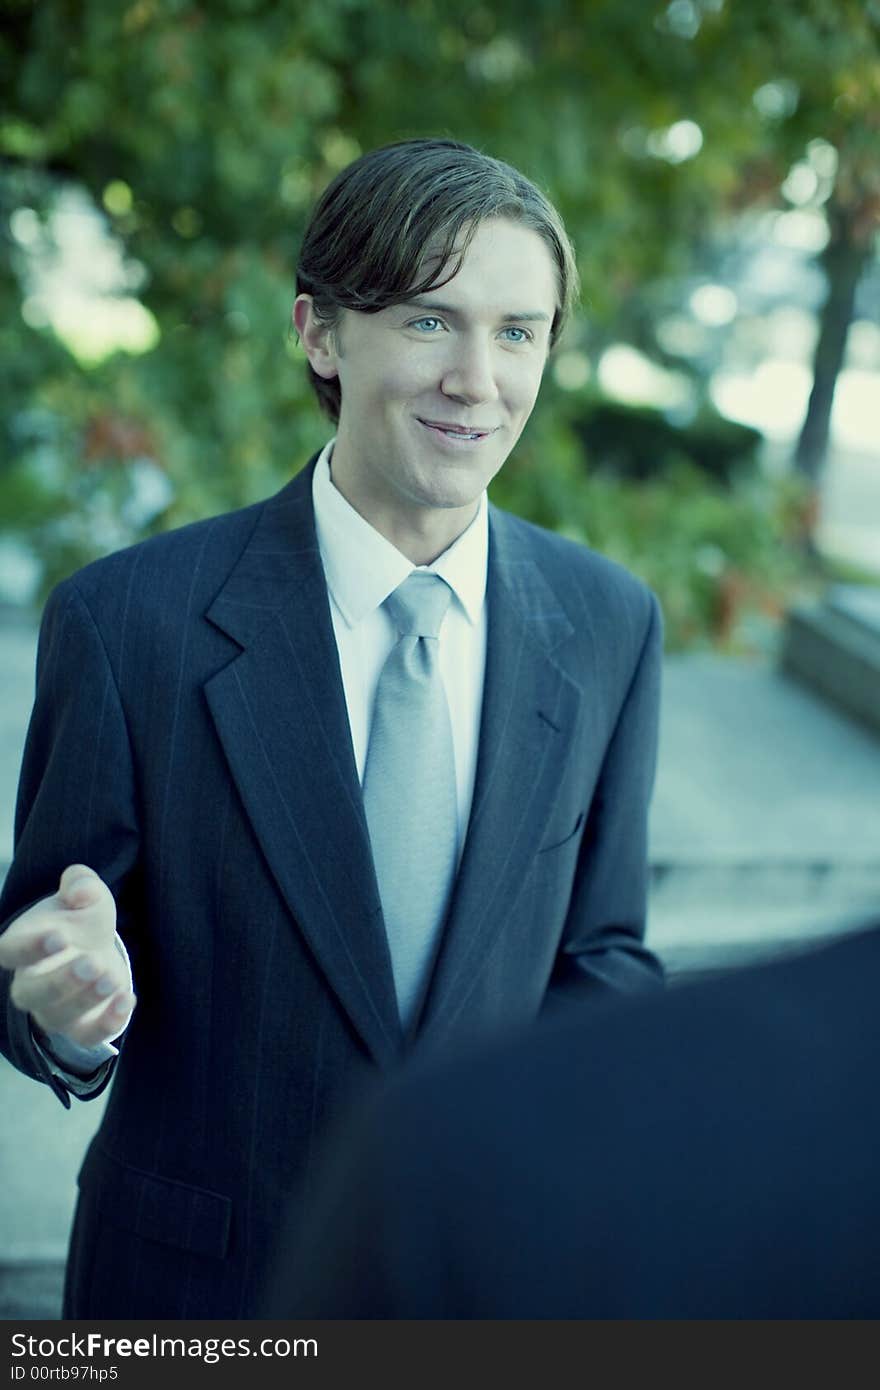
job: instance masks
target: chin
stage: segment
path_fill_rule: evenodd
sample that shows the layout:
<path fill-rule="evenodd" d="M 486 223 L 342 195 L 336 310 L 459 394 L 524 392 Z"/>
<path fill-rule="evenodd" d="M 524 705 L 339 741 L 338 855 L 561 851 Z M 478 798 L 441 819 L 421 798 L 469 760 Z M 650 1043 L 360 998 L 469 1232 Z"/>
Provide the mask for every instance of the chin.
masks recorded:
<path fill-rule="evenodd" d="M 460 485 L 448 484 L 420 489 L 419 499 L 424 506 L 439 510 L 459 510 L 476 506 L 485 486 L 482 480 L 465 483 L 463 479 Z"/>

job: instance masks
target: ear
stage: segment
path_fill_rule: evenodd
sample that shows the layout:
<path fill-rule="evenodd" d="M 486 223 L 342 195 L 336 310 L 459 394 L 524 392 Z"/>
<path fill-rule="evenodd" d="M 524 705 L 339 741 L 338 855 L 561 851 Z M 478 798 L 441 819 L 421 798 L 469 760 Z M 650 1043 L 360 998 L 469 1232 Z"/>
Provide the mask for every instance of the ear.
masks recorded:
<path fill-rule="evenodd" d="M 308 294 L 301 294 L 296 298 L 293 308 L 292 321 L 311 366 L 318 376 L 330 380 L 338 375 L 337 359 L 338 355 L 335 344 L 335 338 L 331 327 L 316 315 L 312 296 Z"/>

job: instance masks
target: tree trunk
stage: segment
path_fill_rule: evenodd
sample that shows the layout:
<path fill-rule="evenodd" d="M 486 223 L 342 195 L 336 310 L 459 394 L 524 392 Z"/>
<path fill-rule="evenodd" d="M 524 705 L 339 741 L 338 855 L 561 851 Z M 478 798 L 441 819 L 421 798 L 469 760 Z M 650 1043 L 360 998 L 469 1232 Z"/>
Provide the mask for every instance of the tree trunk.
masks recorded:
<path fill-rule="evenodd" d="M 856 290 L 870 252 L 870 242 L 857 234 L 860 209 L 838 205 L 829 205 L 830 239 L 822 258 L 828 281 L 828 293 L 821 313 L 818 339 L 813 362 L 813 382 L 806 415 L 794 455 L 794 468 L 817 490 L 828 447 L 831 413 L 836 382 L 843 364 L 848 333 L 853 314 Z"/>

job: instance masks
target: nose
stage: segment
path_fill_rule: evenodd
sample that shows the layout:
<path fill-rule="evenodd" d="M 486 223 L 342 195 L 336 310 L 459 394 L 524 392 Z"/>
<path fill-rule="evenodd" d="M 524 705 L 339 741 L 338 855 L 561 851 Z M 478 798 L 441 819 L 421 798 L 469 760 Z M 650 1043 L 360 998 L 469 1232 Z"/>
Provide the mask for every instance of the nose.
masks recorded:
<path fill-rule="evenodd" d="M 454 352 L 444 371 L 441 388 L 445 396 L 464 404 L 473 405 L 497 399 L 498 393 L 491 345 L 481 340 L 464 341 L 460 339 L 454 344 Z"/>

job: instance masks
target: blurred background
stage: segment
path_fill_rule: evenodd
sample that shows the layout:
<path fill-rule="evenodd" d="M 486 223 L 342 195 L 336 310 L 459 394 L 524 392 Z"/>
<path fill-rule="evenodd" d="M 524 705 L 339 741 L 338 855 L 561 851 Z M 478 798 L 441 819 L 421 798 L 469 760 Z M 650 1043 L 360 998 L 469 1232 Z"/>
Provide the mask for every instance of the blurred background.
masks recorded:
<path fill-rule="evenodd" d="M 457 0 L 298 0 L 297 4 L 171 0 L 5 0 L 3 25 L 0 178 L 2 417 L 0 594 L 8 603 L 39 602 L 50 584 L 89 558 L 155 530 L 258 499 L 282 484 L 326 437 L 288 327 L 298 240 L 311 205 L 330 177 L 366 148 L 408 135 L 449 133 L 519 165 L 558 202 L 577 246 L 583 285 L 582 311 L 553 365 L 529 433 L 493 490 L 497 501 L 585 539 L 640 571 L 662 598 L 671 649 L 710 645 L 744 649 L 772 641 L 773 623 L 816 551 L 830 574 L 849 578 L 880 567 L 880 266 L 876 255 L 880 192 L 880 8 L 875 0 L 628 0 L 563 0 L 485 5 Z"/>
<path fill-rule="evenodd" d="M 576 246 L 583 286 L 581 310 L 551 364 L 531 425 L 491 490 L 497 503 L 595 546 L 640 574 L 658 592 L 666 618 L 667 662 L 659 774 L 652 815 L 651 940 L 675 975 L 736 963 L 853 925 L 880 903 L 880 0 L 536 0 L 485 5 L 457 0 L 132 0 L 4 0 L 0 47 L 0 631 L 5 690 L 0 718 L 0 873 L 11 855 L 13 794 L 32 689 L 36 619 L 49 587 L 84 562 L 161 529 L 259 499 L 281 486 L 328 437 L 289 328 L 298 242 L 312 203 L 332 176 L 365 149 L 408 135 L 451 135 L 513 162 L 544 188 L 563 213 Z M 0 1316 L 46 1268 L 53 1302 L 80 1152 L 98 1117 L 94 1105 L 64 1116 L 56 1100 L 2 1065 L 0 1254 L 16 1277 L 0 1289 Z"/>

